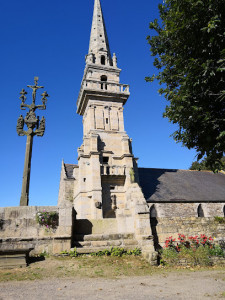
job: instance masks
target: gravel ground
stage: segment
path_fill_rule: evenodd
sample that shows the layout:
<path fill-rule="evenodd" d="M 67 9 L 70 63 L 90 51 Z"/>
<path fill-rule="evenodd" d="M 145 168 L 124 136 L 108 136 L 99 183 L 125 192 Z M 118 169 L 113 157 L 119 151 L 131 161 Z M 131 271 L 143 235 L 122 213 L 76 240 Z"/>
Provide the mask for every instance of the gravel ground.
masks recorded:
<path fill-rule="evenodd" d="M 114 299 L 120 299 L 124 300 L 137 299 L 141 300 L 152 299 L 211 299 L 220 299 L 225 298 L 225 271 L 208 270 L 210 271 L 181 271 L 177 272 L 175 271 L 165 274 L 156 274 L 151 276 L 133 277 L 125 277 L 114 279 L 92 278 L 71 278 L 63 279 L 55 278 L 48 280 L 22 281 L 13 281 L 0 283 L 0 299 L 50 299 L 76 299 L 95 300 L 105 299 L 109 300 Z"/>

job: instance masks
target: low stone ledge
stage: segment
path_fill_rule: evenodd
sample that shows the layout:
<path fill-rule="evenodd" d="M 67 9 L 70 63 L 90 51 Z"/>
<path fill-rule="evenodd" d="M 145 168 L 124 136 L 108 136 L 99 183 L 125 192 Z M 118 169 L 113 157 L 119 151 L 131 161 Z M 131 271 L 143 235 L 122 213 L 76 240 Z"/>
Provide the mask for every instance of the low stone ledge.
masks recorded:
<path fill-rule="evenodd" d="M 31 246 L 33 245 L 12 245 L 5 244 L 7 245 L 1 245 L 0 250 L 0 269 L 9 269 L 22 267 L 26 267 L 27 265 L 27 261 L 30 251 L 34 249 L 35 248 Z"/>
<path fill-rule="evenodd" d="M 211 266 L 215 266 L 217 265 L 222 266 L 220 265 L 225 266 L 225 257 L 215 256 L 208 258 L 207 265 Z M 192 262 L 194 261 L 190 261 L 187 259 L 183 258 L 175 261 L 171 264 L 173 265 L 186 267 L 187 266 L 196 266 L 199 264 Z"/>
<path fill-rule="evenodd" d="M 13 243 L 16 242 L 25 242 L 43 240 L 64 240 L 71 239 L 71 236 L 53 236 L 51 237 L 43 237 L 29 238 L 31 237 L 25 238 L 17 238 L 19 237 L 13 238 L 5 238 L 0 240 L 0 246 L 1 248 L 1 244 L 13 242 Z"/>
<path fill-rule="evenodd" d="M 1 245 L 0 250 L 0 255 L 5 254 L 18 254 L 23 253 L 27 254 L 32 250 L 35 248 L 31 245 Z"/>

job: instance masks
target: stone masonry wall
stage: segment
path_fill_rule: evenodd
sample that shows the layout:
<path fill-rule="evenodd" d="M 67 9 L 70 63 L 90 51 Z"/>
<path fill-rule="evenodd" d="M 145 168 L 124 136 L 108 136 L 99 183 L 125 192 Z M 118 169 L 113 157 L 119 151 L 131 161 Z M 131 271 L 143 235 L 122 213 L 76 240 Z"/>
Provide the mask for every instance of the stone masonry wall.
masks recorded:
<path fill-rule="evenodd" d="M 30 253 L 37 254 L 45 251 L 48 253 L 58 253 L 64 250 L 69 250 L 71 246 L 72 227 L 73 223 L 72 216 L 72 208 L 60 208 L 55 206 L 37 207 L 12 207 L 0 208 L 0 249 L 7 248 L 14 249 L 22 247 L 34 247 L 34 250 Z M 51 212 L 56 211 L 59 215 L 59 223 L 56 229 L 48 229 L 44 226 L 39 225 L 36 220 L 36 216 L 37 212 L 45 211 Z"/>
<path fill-rule="evenodd" d="M 158 243 L 162 248 L 166 239 L 171 236 L 177 239 L 178 237 L 178 233 L 183 234 L 187 236 L 193 236 L 202 234 L 206 234 L 208 236 L 212 236 L 215 240 L 217 242 L 221 241 L 225 241 L 225 224 L 220 224 L 213 218 L 205 218 L 189 217 L 187 218 L 178 217 L 174 218 L 157 218 L 157 224 L 155 228 L 156 229 L 156 233 L 158 237 Z"/>
<path fill-rule="evenodd" d="M 150 210 L 153 205 L 154 205 L 157 215 L 157 217 L 163 218 L 163 217 L 167 218 L 172 217 L 198 217 L 198 208 L 200 204 L 204 213 L 204 217 L 224 216 L 224 211 L 225 203 L 158 203 L 152 204 L 152 202 L 149 206 Z"/>

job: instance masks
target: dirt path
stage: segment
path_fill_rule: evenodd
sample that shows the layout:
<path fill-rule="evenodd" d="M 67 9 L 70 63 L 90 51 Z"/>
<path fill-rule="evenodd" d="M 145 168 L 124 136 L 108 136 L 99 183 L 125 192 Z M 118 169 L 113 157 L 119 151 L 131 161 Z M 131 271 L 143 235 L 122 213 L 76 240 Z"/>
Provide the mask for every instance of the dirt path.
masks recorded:
<path fill-rule="evenodd" d="M 225 298 L 225 271 L 210 270 L 208 271 L 181 271 L 177 272 L 175 271 L 165 274 L 154 274 L 150 276 L 132 277 L 125 277 L 114 279 L 92 278 L 69 278 L 65 279 L 55 278 L 48 280 L 22 281 L 21 282 L 15 281 L 0 283 L 0 299 L 39 299 L 73 299 L 98 300 L 102 299 L 111 300 L 120 299 L 125 300 L 136 299 L 140 300 L 153 299 L 197 299 L 221 299 Z"/>

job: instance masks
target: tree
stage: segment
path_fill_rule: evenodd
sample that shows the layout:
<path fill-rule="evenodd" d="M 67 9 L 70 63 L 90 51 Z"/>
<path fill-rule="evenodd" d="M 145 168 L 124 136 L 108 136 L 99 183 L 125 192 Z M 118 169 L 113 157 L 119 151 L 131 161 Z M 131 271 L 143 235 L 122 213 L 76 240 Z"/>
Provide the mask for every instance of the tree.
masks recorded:
<path fill-rule="evenodd" d="M 200 162 L 196 161 L 195 160 L 192 164 L 190 168 L 190 170 L 200 170 L 198 171 L 204 170 L 208 170 L 212 171 L 212 170 L 207 162 L 207 157 L 205 158 Z M 221 170 L 225 171 L 225 155 L 221 160 Z"/>
<path fill-rule="evenodd" d="M 162 85 L 158 92 L 164 96 L 169 102 L 163 116 L 168 118 L 170 122 L 178 124 L 178 130 L 174 132 L 173 136 L 176 142 L 180 142 L 189 149 L 193 148 L 197 150 L 199 160 L 206 155 L 208 163 L 214 171 L 221 169 L 220 161 L 225 152 L 225 0 L 165 0 L 159 6 L 160 20 L 156 19 L 150 23 L 150 28 L 155 34 L 147 37 L 152 56 L 155 56 L 154 65 L 158 70 L 157 74 L 146 78 L 147 81 L 159 80 L 160 85 Z"/>

